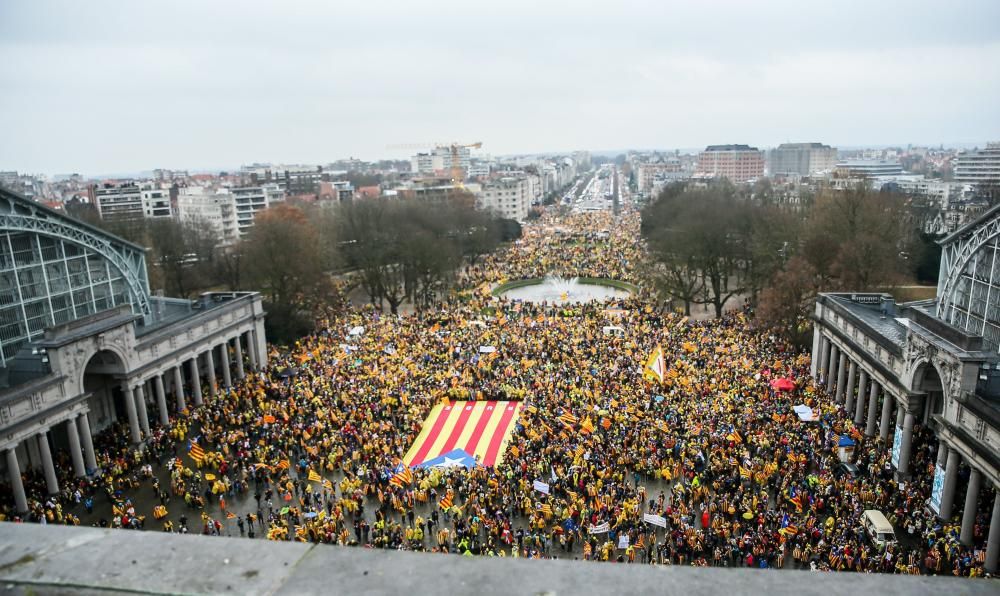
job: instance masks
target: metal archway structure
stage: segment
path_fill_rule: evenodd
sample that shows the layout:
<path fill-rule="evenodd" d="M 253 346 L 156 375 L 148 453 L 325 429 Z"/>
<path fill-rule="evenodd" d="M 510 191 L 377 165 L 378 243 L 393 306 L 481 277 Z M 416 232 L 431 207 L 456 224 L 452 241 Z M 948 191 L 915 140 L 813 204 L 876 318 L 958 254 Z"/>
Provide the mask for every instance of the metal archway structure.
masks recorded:
<path fill-rule="evenodd" d="M 134 305 L 140 315 L 151 315 L 151 309 L 145 260 L 144 249 L 96 228 L 70 218 L 58 212 L 5 189 L 0 189 L 0 230 L 7 231 L 32 233 L 51 237 L 71 243 L 94 252 L 119 271 L 135 301 Z"/>
<path fill-rule="evenodd" d="M 980 218 L 942 240 L 942 251 L 936 313 L 939 318 L 949 322 L 953 322 L 952 316 L 955 304 L 955 296 L 966 268 L 979 251 L 992 241 L 1000 236 L 1000 204 L 985 213 Z"/>

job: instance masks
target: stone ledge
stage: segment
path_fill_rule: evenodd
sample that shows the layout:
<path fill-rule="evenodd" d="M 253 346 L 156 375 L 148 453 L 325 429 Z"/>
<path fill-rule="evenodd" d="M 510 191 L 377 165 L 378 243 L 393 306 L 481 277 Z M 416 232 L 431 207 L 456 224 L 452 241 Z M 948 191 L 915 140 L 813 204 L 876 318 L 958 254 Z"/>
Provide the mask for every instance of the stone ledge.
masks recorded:
<path fill-rule="evenodd" d="M 331 594 L 376 594 L 405 592 L 411 594 L 644 594 L 682 593 L 686 596 L 758 594 L 805 596 L 856 593 L 960 596 L 997 593 L 994 580 L 843 573 L 815 574 L 797 571 L 771 571 L 585 563 L 577 561 L 539 561 L 465 557 L 256 540 L 58 526 L 0 523 L 0 584 L 6 594 L 52 593 L 69 594 Z"/>

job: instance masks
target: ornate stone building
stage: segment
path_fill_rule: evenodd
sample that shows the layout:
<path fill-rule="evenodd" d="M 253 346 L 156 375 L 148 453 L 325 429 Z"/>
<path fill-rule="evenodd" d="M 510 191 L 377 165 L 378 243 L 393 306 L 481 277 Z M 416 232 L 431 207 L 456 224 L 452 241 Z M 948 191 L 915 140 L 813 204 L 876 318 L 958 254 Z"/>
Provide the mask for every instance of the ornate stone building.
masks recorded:
<path fill-rule="evenodd" d="M 144 249 L 0 188 L 0 447 L 6 456 L 0 459 L 0 470 L 7 477 L 17 511 L 28 509 L 20 472 L 28 466 L 42 470 L 50 493 L 60 492 L 52 452 L 66 449 L 77 477 L 98 473 L 92 434 L 119 420 L 127 422 L 133 443 L 141 443 L 155 425 L 166 425 L 170 417 L 245 376 L 246 369 L 266 366 L 267 358 L 261 297 L 253 292 L 207 293 L 196 301 L 156 297 L 149 292 Z"/>
<path fill-rule="evenodd" d="M 910 468 L 915 424 L 932 428 L 938 444 L 930 508 L 942 519 L 951 519 L 960 478 L 966 485 L 961 521 L 961 542 L 972 542 L 977 504 L 981 495 L 994 497 L 986 557 L 986 569 L 995 573 L 1000 549 L 1000 401 L 1000 333 L 1000 266 L 997 256 L 1000 233 L 1000 205 L 941 241 L 943 251 L 941 272 L 936 299 L 897 305 L 889 294 L 822 293 L 816 303 L 811 372 L 848 411 L 867 437 L 880 437 L 891 451 L 891 461 L 901 482 L 926 471 Z"/>

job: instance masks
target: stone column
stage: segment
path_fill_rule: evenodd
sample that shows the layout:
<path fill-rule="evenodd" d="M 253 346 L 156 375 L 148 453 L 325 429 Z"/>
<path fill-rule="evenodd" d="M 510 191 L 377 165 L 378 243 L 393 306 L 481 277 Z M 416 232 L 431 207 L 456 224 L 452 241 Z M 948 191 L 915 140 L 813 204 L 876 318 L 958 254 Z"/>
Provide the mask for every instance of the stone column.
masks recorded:
<path fill-rule="evenodd" d="M 827 373 L 830 351 L 832 345 L 830 341 L 826 336 L 821 334 L 821 344 L 819 358 L 818 369 L 817 373 L 819 376 L 817 380 L 821 377 L 825 380 Z"/>
<path fill-rule="evenodd" d="M 150 437 L 150 429 L 144 387 L 144 383 L 139 383 L 135 388 L 134 392 L 138 411 L 138 416 L 141 430 L 146 438 Z"/>
<path fill-rule="evenodd" d="M 177 411 L 182 411 L 186 408 L 183 378 L 183 372 L 181 366 L 179 365 L 174 368 L 174 373 L 175 393 L 177 404 Z"/>
<path fill-rule="evenodd" d="M 810 364 L 810 376 L 815 379 L 818 371 L 818 366 L 822 345 L 821 336 L 818 325 L 814 325 L 814 330 Z"/>
<path fill-rule="evenodd" d="M 228 340 L 220 346 L 221 352 L 221 360 L 223 375 L 224 386 L 228 389 L 232 387 L 231 367 L 230 362 L 228 348 Z"/>
<path fill-rule="evenodd" d="M 127 380 L 122 386 L 132 441 L 134 443 L 142 442 L 136 407 L 133 390 Z"/>
<path fill-rule="evenodd" d="M 211 348 L 204 353 L 206 363 L 205 361 L 208 377 L 208 387 L 209 395 L 214 396 L 217 390 L 217 383 L 215 367 L 214 352 L 214 348 Z"/>
<path fill-rule="evenodd" d="M 848 405 L 846 406 L 849 412 L 854 401 L 854 394 L 855 384 L 857 377 L 857 364 L 852 360 L 850 359 L 847 377 L 847 383 L 845 387 L 837 386 L 838 395 L 843 397 Z M 839 396 L 837 402 L 841 400 Z"/>
<path fill-rule="evenodd" d="M 154 382 L 155 390 L 158 406 L 160 413 L 160 422 L 163 427 L 167 427 L 169 424 L 169 419 L 163 379 L 163 374 L 157 374 L 154 378 Z"/>
<path fill-rule="evenodd" d="M 235 358 L 236 364 L 237 380 L 241 380 L 245 378 L 245 374 L 243 352 L 241 335 L 238 334 L 235 338 Z"/>
<path fill-rule="evenodd" d="M 96 457 L 96 453 L 94 449 L 88 413 L 84 412 L 77 419 L 79 432 L 84 452 L 86 466 L 90 470 L 96 470 L 98 467 Z"/>
<path fill-rule="evenodd" d="M 867 423 L 865 435 L 869 437 L 874 436 L 877 428 L 877 422 L 879 387 L 873 378 L 869 392 L 868 401 Z M 858 398 L 861 399 L 860 393 Z"/>
<path fill-rule="evenodd" d="M 887 392 L 883 391 L 883 405 L 879 431 L 881 440 L 884 442 L 888 441 L 889 431 L 889 427 L 892 415 L 893 403 L 895 399 L 892 395 Z"/>
<path fill-rule="evenodd" d="M 190 373 L 192 380 L 192 395 L 195 407 L 203 404 L 202 397 L 202 393 L 200 376 L 197 355 L 190 360 Z"/>
<path fill-rule="evenodd" d="M 863 400 L 869 383 L 869 377 L 867 372 L 859 366 L 859 377 L 857 386 L 856 397 L 857 400 Z M 853 395 L 848 399 L 853 399 Z M 847 411 L 851 411 L 849 407 Z"/>
<path fill-rule="evenodd" d="M 860 428 L 865 419 L 865 410 L 866 402 L 863 387 L 859 387 L 855 409 L 854 422 L 856 427 Z"/>
<path fill-rule="evenodd" d="M 960 539 L 961 543 L 968 546 L 972 544 L 974 537 L 974 524 L 976 516 L 978 500 L 980 489 L 981 473 L 975 468 L 970 466 L 971 472 L 969 480 L 962 520 Z"/>
<path fill-rule="evenodd" d="M 80 477 L 86 476 L 86 470 L 76 421 L 73 417 L 66 421 L 66 425 L 68 440 L 75 476 Z"/>
<path fill-rule="evenodd" d="M 248 354 L 251 370 L 257 371 L 259 367 L 257 353 L 257 343 L 255 337 L 256 333 L 254 329 L 246 333 Z"/>
<path fill-rule="evenodd" d="M 843 352 L 838 350 L 839 356 L 837 370 L 835 392 L 835 401 L 840 401 L 840 395 L 844 393 L 845 382 L 848 369 L 848 362 L 847 355 Z"/>
<path fill-rule="evenodd" d="M 995 493 L 994 502 L 988 536 L 986 558 L 984 568 L 987 573 L 995 574 L 998 566 L 998 554 L 1000 554 L 1000 487 L 995 487 Z"/>
<path fill-rule="evenodd" d="M 826 383 L 828 392 L 832 393 L 835 381 L 836 381 L 836 368 L 838 360 L 838 349 L 836 345 L 833 345 L 831 340 L 831 346 L 828 359 L 828 366 Z"/>
<path fill-rule="evenodd" d="M 263 322 L 262 320 L 258 320 L 255 324 L 254 340 L 257 352 L 257 363 L 259 368 L 262 369 L 266 368 L 268 364 L 268 357 L 266 341 L 266 333 Z"/>
<path fill-rule="evenodd" d="M 957 477 L 960 461 L 960 457 L 956 449 L 950 449 L 945 445 L 941 443 L 941 449 L 947 453 L 947 462 L 945 468 L 945 477 L 938 517 L 943 520 L 947 520 L 951 518 L 957 481 Z"/>
<path fill-rule="evenodd" d="M 47 430 L 37 435 L 37 441 L 43 466 L 43 469 L 47 487 L 49 494 L 56 494 L 60 491 L 48 440 L 48 432 Z"/>
<path fill-rule="evenodd" d="M 901 409 L 901 412 L 905 412 L 903 419 L 902 430 L 903 433 L 900 447 L 899 464 L 898 472 L 900 477 L 906 477 L 909 472 L 913 428 L 915 420 L 914 414 L 908 410 Z"/>
<path fill-rule="evenodd" d="M 17 513 L 23 514 L 28 511 L 26 496 L 23 485 L 19 464 L 16 453 L 16 447 L 8 447 L 6 457 L 9 480 L 14 498 Z"/>

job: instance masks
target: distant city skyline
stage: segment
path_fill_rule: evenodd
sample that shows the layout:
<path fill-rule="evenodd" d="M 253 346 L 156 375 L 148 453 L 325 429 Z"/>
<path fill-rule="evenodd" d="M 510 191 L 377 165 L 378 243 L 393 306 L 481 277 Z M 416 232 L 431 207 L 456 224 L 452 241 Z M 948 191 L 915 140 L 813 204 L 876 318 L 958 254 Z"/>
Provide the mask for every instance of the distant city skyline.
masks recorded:
<path fill-rule="evenodd" d="M 833 146 L 980 145 L 1000 139 L 1000 2 L 965 0 L 945 5 L 928 1 L 844 2 L 820 7 L 795 1 L 690 3 L 582 2 L 566 7 L 514 1 L 503 4 L 370 2 L 360 6 L 313 2 L 173 2 L 169 4 L 41 1 L 0 4 L 0 131 L 0 168 L 51 175 L 77 173 L 91 176 L 143 172 L 159 167 L 202 171 L 254 162 L 323 163 L 352 156 L 364 159 L 407 159 L 412 151 L 389 151 L 389 145 L 447 141 L 484 141 L 483 151 L 493 155 L 548 153 L 611 147 L 673 147 L 697 149 L 711 144 L 744 143 L 766 149 L 784 142 L 819 141 Z"/>

